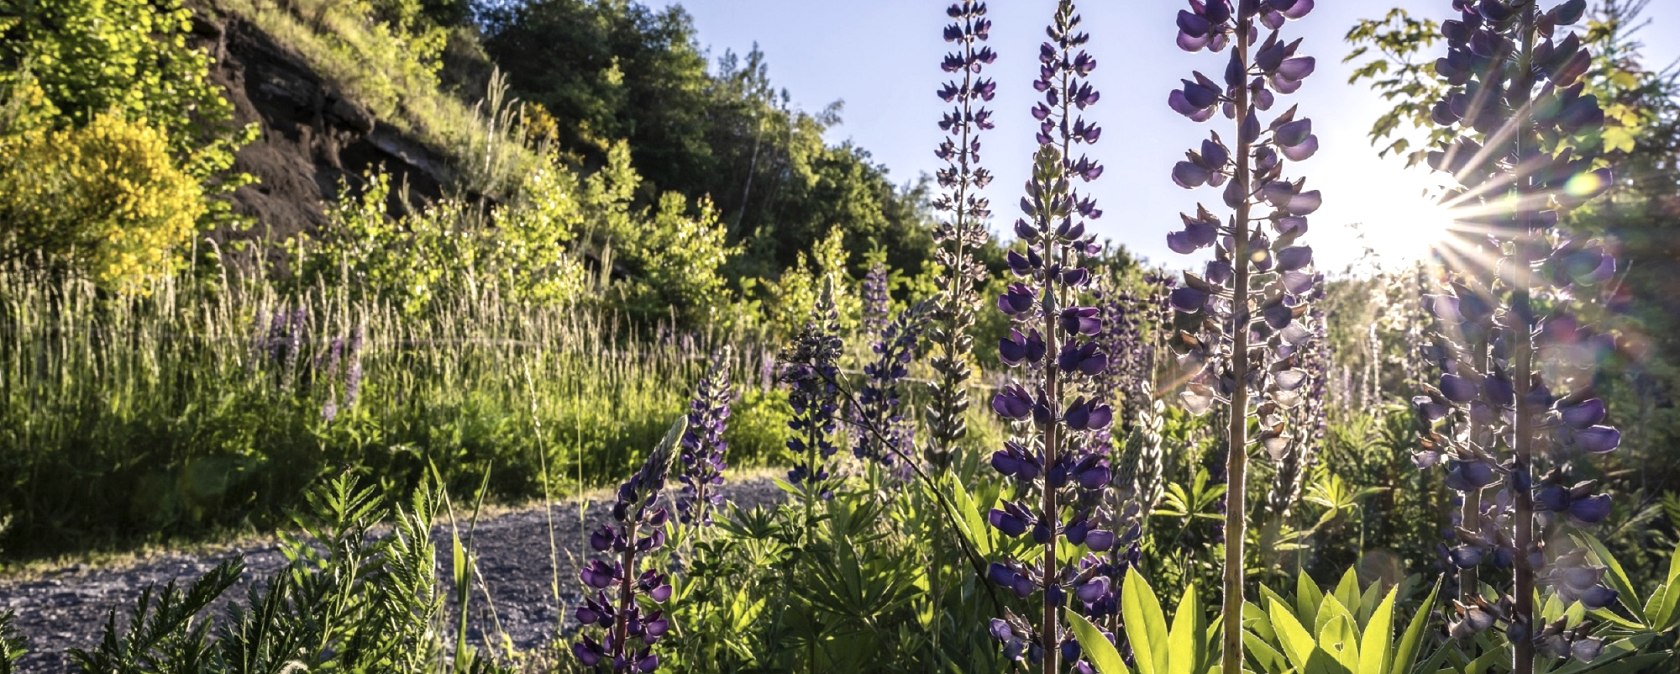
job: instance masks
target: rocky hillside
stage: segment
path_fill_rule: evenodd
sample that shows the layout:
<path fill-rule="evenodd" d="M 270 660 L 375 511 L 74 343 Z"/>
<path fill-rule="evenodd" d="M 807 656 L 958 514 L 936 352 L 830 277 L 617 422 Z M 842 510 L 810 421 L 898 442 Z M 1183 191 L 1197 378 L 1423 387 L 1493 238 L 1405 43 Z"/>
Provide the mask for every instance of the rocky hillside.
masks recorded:
<path fill-rule="evenodd" d="M 395 182 L 408 184 L 412 195 L 430 199 L 439 195 L 451 177 L 444 154 L 381 120 L 313 66 L 308 60 L 241 16 L 200 7 L 195 10 L 194 34 L 217 62 L 211 72 L 212 81 L 225 89 L 228 100 L 234 105 L 236 124 L 256 126 L 259 136 L 238 153 L 235 169 L 255 178 L 255 183 L 239 188 L 234 195 L 236 211 L 258 223 L 264 236 L 276 239 L 321 227 L 326 221 L 323 202 L 336 196 L 342 182 L 357 184 L 364 172 L 378 167 L 392 174 Z"/>

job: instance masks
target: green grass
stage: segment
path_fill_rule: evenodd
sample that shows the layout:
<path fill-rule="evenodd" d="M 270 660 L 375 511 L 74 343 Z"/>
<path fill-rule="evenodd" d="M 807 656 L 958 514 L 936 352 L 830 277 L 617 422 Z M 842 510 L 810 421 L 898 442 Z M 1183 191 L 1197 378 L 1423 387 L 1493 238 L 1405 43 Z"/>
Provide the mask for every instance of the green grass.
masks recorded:
<path fill-rule="evenodd" d="M 414 315 L 325 286 L 290 290 L 261 274 L 236 272 L 230 267 L 204 281 L 165 281 L 149 298 L 106 298 L 89 284 L 0 271 L 0 481 L 0 512 L 12 518 L 0 546 L 7 555 L 35 556 L 91 547 L 138 544 L 223 530 L 271 530 L 311 484 L 350 466 L 389 493 L 406 493 L 435 465 L 454 494 L 470 494 L 487 481 L 492 499 L 517 500 L 549 493 L 562 494 L 621 480 L 681 412 L 715 345 L 735 344 L 734 378 L 745 391 L 731 430 L 733 464 L 751 466 L 777 460 L 787 416 L 779 393 L 763 390 L 766 352 L 745 335 L 678 334 L 658 328 L 637 329 L 611 317 L 511 302 L 491 287 L 449 292 L 425 315 Z M 301 320 L 294 345 L 291 328 L 269 335 L 276 314 Z M 351 402 L 349 372 L 358 363 L 363 376 Z"/>

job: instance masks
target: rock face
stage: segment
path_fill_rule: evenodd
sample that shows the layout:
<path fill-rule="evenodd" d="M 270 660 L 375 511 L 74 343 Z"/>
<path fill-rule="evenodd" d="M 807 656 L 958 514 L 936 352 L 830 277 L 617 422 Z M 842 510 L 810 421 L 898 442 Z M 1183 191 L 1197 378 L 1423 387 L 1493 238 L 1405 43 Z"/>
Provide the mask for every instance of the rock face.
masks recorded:
<path fill-rule="evenodd" d="M 234 170 L 256 177 L 257 183 L 239 188 L 233 195 L 235 212 L 250 217 L 257 224 L 251 232 L 231 234 L 233 238 L 256 237 L 279 241 L 326 225 L 324 202 L 337 197 L 341 183 L 361 185 L 363 173 L 379 167 L 391 175 L 393 184 L 407 184 L 411 199 L 436 200 L 449 178 L 444 155 L 409 137 L 375 116 L 310 67 L 306 59 L 243 19 L 198 8 L 193 34 L 215 59 L 210 80 L 224 88 L 238 125 L 256 124 L 261 135 L 237 154 Z M 392 211 L 402 207 L 393 196 Z"/>

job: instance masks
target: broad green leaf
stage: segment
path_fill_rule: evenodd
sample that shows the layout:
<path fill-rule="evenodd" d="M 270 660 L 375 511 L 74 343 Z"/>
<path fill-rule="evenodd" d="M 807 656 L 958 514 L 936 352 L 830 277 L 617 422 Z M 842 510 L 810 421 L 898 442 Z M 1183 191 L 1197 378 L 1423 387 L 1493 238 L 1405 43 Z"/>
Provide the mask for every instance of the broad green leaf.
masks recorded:
<path fill-rule="evenodd" d="M 1283 674 L 1290 670 L 1289 661 L 1264 638 L 1252 632 L 1245 632 L 1244 640 L 1248 657 L 1258 663 L 1265 674 Z"/>
<path fill-rule="evenodd" d="M 1394 658 L 1392 645 L 1393 641 L 1392 616 L 1398 586 L 1389 592 L 1372 614 L 1369 623 L 1365 626 L 1361 644 L 1358 674 L 1387 674 Z"/>
<path fill-rule="evenodd" d="M 1295 598 L 1296 614 L 1304 623 L 1316 623 L 1317 609 L 1324 597 L 1323 593 L 1312 579 L 1303 571 L 1297 576 L 1296 600 Z"/>
<path fill-rule="evenodd" d="M 1554 594 L 1547 597 L 1540 610 L 1541 623 L 1547 623 L 1553 621 L 1562 616 L 1565 609 L 1566 608 L 1558 595 Z"/>
<path fill-rule="evenodd" d="M 1673 628 L 1680 620 L 1680 584 L 1672 581 L 1664 586 L 1663 601 L 1658 605 L 1659 609 L 1652 622 L 1657 631 L 1666 631 Z"/>
<path fill-rule="evenodd" d="M 1264 610 L 1258 604 L 1251 602 L 1244 602 L 1243 621 L 1245 628 L 1264 641 L 1270 642 L 1275 640 L 1275 632 Z M 1273 600 L 1282 602 L 1282 599 L 1262 586 L 1262 591 Z"/>
<path fill-rule="evenodd" d="M 1361 595 L 1360 602 L 1356 616 L 1361 625 L 1369 623 L 1383 598 L 1382 583 L 1376 582 L 1368 586 Z"/>
<path fill-rule="evenodd" d="M 1317 648 L 1310 654 L 1307 666 L 1303 668 L 1303 674 L 1353 674 L 1352 670 L 1343 662 L 1339 660 L 1335 655 L 1321 648 Z"/>
<path fill-rule="evenodd" d="M 1396 650 L 1389 674 L 1409 674 L 1421 648 L 1425 632 L 1436 602 L 1442 582 L 1438 577 L 1437 582 L 1408 625 Z M 1423 668 L 1427 671 L 1433 671 L 1428 668 Z"/>
<path fill-rule="evenodd" d="M 1199 664 L 1202 635 L 1202 610 L 1194 583 L 1188 584 L 1175 612 L 1168 641 L 1167 670 L 1169 674 L 1197 674 L 1194 670 L 1194 666 Z"/>
<path fill-rule="evenodd" d="M 1355 567 L 1349 567 L 1344 573 L 1334 591 L 1334 595 L 1344 609 L 1354 610 L 1359 606 L 1361 594 L 1357 573 Z"/>
<path fill-rule="evenodd" d="M 1327 597 L 1326 606 L 1329 610 L 1321 609 L 1320 622 L 1324 625 L 1318 635 L 1318 648 L 1333 656 L 1339 664 L 1351 673 L 1359 664 L 1359 631 L 1354 616 L 1344 608 L 1340 607 L 1339 602 L 1330 602 Z"/>
<path fill-rule="evenodd" d="M 1134 655 L 1134 660 L 1140 674 L 1167 674 L 1167 627 L 1162 609 L 1152 589 L 1136 569 L 1132 568 L 1128 572 L 1122 590 L 1121 606 L 1125 632 Z"/>
<path fill-rule="evenodd" d="M 1317 645 L 1316 640 L 1282 602 L 1274 601 L 1270 603 L 1268 614 L 1277 635 L 1279 644 L 1290 661 L 1298 670 L 1306 671 L 1308 661 Z"/>
<path fill-rule="evenodd" d="M 1100 674 L 1131 674 L 1115 647 L 1098 628 L 1076 612 L 1069 611 L 1067 617 L 1084 656 Z"/>

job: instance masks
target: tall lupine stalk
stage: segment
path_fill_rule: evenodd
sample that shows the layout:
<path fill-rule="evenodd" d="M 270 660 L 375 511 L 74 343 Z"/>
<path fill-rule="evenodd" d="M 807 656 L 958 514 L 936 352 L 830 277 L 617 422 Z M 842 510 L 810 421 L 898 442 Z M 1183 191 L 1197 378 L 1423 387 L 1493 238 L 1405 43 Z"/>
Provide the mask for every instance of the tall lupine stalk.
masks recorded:
<path fill-rule="evenodd" d="M 687 429 L 681 440 L 679 481 L 683 484 L 677 504 L 679 520 L 685 524 L 708 526 L 712 525 L 712 511 L 723 504 L 723 496 L 719 490 L 724 482 L 723 473 L 727 468 L 726 456 L 728 444 L 724 437 L 733 399 L 729 368 L 733 353 L 731 347 L 725 346 L 715 355 L 710 369 L 697 385 L 687 416 Z"/>
<path fill-rule="evenodd" d="M 1226 475 L 1229 486 L 1224 528 L 1225 539 L 1222 670 L 1227 674 L 1241 674 L 1243 658 L 1244 553 L 1249 420 L 1259 417 L 1259 443 L 1268 448 L 1290 440 L 1283 413 L 1306 378 L 1303 372 L 1283 365 L 1279 349 L 1303 344 L 1311 334 L 1304 318 L 1307 297 L 1314 285 L 1311 248 L 1294 244 L 1307 229 L 1306 217 L 1321 205 L 1318 191 L 1303 191 L 1303 181 L 1283 178 L 1284 161 L 1303 161 L 1318 149 L 1309 119 L 1297 119 L 1293 108 L 1263 124 L 1259 114 L 1271 108 L 1276 94 L 1292 94 L 1315 68 L 1314 58 L 1295 55 L 1299 40 L 1285 41 L 1278 32 L 1286 20 L 1303 18 L 1313 8 L 1313 0 L 1239 0 L 1234 8 L 1227 0 L 1190 0 L 1190 10 L 1178 13 L 1178 45 L 1189 52 L 1231 50 L 1220 82 L 1198 72 L 1168 97 L 1170 107 L 1196 122 L 1206 121 L 1220 111 L 1233 123 L 1234 151 L 1216 132 L 1173 168 L 1173 180 L 1182 187 L 1224 186 L 1223 202 L 1235 212 L 1229 219 L 1219 218 L 1203 207 L 1183 218 L 1184 230 L 1168 235 L 1168 246 L 1183 255 L 1212 245 L 1216 255 L 1201 275 L 1185 273 L 1185 285 L 1173 291 L 1176 352 L 1203 368 L 1182 395 L 1192 412 L 1204 412 L 1217 400 L 1228 404 Z M 1270 30 L 1265 40 L 1256 44 L 1261 26 Z M 1250 405 L 1251 392 L 1262 396 L 1259 405 Z"/>
<path fill-rule="evenodd" d="M 1009 537 L 1031 536 L 1041 559 L 1009 559 L 991 564 L 987 576 L 1022 598 L 1039 595 L 1041 613 L 1029 622 L 1011 613 L 993 621 L 992 634 L 1005 643 L 1006 655 L 1040 663 L 1045 674 L 1060 672 L 1057 662 L 1077 658 L 1077 644 L 1062 627 L 1061 613 L 1071 596 L 1082 602 L 1093 602 L 1107 593 L 1111 582 L 1092 568 L 1059 567 L 1061 542 L 1103 553 L 1115 544 L 1115 533 L 1098 527 L 1093 515 L 1111 476 L 1106 452 L 1097 444 L 1095 434 L 1110 426 L 1113 409 L 1101 400 L 1076 394 L 1090 385 L 1091 377 L 1106 368 L 1108 359 L 1092 338 L 1100 329 L 1096 308 L 1078 304 L 1091 277 L 1081 262 L 1099 250 L 1085 238 L 1084 223 L 1076 219 L 1070 184 L 1060 153 L 1054 145 L 1042 145 L 1038 152 L 1032 179 L 1022 205 L 1027 218 L 1016 222 L 1016 233 L 1027 246 L 1026 254 L 1010 252 L 1010 268 L 1019 278 L 998 301 L 998 306 L 1016 325 L 1000 344 L 1000 360 L 1012 370 L 1011 382 L 993 397 L 992 409 L 1018 432 L 992 456 L 992 466 L 1014 483 L 1014 498 L 988 514 L 991 525 Z"/>
<path fill-rule="evenodd" d="M 840 405 L 839 372 L 838 363 L 843 347 L 831 283 L 823 291 L 813 315 L 792 343 L 779 357 L 778 382 L 788 387 L 793 419 L 788 425 L 791 431 L 787 445 L 796 462 L 788 474 L 788 481 L 807 495 L 807 510 L 814 508 L 814 497 L 828 498 L 832 495 L 828 462 L 838 450 L 835 441 Z"/>
<path fill-rule="evenodd" d="M 654 568 L 638 572 L 638 559 L 665 546 L 668 511 L 656 505 L 664 489 L 676 446 L 686 430 L 687 417 L 680 417 L 638 471 L 619 487 L 611 513 L 613 520 L 590 535 L 589 544 L 596 553 L 609 553 L 617 558 L 592 560 L 579 574 L 583 584 L 594 592 L 574 613 L 585 631 L 572 648 L 573 655 L 586 667 L 621 672 L 651 672 L 657 669 L 660 660 L 651 648 L 672 626 L 662 609 L 644 614 L 638 596 L 658 605 L 670 600 L 672 589 L 664 575 Z M 598 641 L 591 632 L 596 627 L 603 633 Z"/>
<path fill-rule="evenodd" d="M 861 288 L 862 312 L 861 331 L 867 335 L 878 335 L 886 328 L 890 320 L 890 297 L 888 285 L 888 272 L 885 264 L 877 263 L 871 266 L 862 281 Z"/>
<path fill-rule="evenodd" d="M 990 112 L 983 104 L 995 98 L 996 81 L 982 76 L 983 67 L 994 62 L 997 54 L 984 44 L 992 27 L 985 2 L 964 1 L 950 5 L 946 12 L 953 22 L 944 28 L 944 38 L 955 49 L 944 57 L 942 68 L 955 77 L 938 91 L 938 97 L 952 106 L 939 123 L 946 135 L 935 154 L 948 164 L 936 173 L 942 191 L 933 206 L 947 215 L 934 232 L 939 245 L 934 258 L 945 268 L 947 276 L 931 338 L 940 348 L 930 362 L 937 375 L 927 413 L 928 431 L 927 458 L 937 468 L 949 467 L 959 441 L 966 435 L 966 415 L 970 403 L 967 389 L 972 373 L 969 362 L 973 346 L 972 330 L 978 289 L 987 272 L 973 252 L 988 240 L 987 221 L 991 214 L 989 200 L 980 193 L 992 181 L 991 173 L 980 165 L 980 132 L 994 128 Z"/>
<path fill-rule="evenodd" d="M 1008 560 L 992 564 L 987 575 L 1024 599 L 1037 591 L 1042 609 L 1034 622 L 1009 614 L 993 622 L 992 634 L 1004 642 L 1011 658 L 1038 656 L 1045 674 L 1060 673 L 1062 660 L 1084 671 L 1077 643 L 1063 627 L 1062 611 L 1068 607 L 1069 594 L 1082 611 L 1111 594 L 1111 580 L 1100 572 L 1105 565 L 1087 559 L 1076 567 L 1059 567 L 1061 541 L 1100 554 L 1115 546 L 1115 534 L 1102 526 L 1097 512 L 1111 479 L 1106 436 L 1114 415 L 1095 378 L 1109 367 L 1109 355 L 1101 351 L 1099 309 L 1081 304 L 1090 299 L 1091 272 L 1081 265 L 1101 250 L 1088 230 L 1088 221 L 1102 216 L 1093 199 L 1079 195 L 1074 182 L 1087 183 L 1100 177 L 1103 167 L 1082 153 L 1079 146 L 1097 143 L 1102 130 L 1082 116 L 1101 96 L 1086 79 L 1098 64 L 1084 48 L 1090 39 L 1071 0 L 1059 2 L 1040 52 L 1040 75 L 1033 85 L 1044 97 L 1031 111 L 1040 124 L 1034 170 L 1021 203 L 1023 217 L 1015 222 L 1015 233 L 1025 250 L 1008 254 L 1008 266 L 1017 280 L 998 301 L 998 307 L 1015 325 L 999 346 L 1000 360 L 1014 372 L 1010 383 L 993 398 L 993 409 L 1014 427 L 1018 434 L 991 457 L 993 466 L 1015 483 L 1015 499 L 988 513 L 990 524 L 1011 537 L 1027 534 L 1040 549 L 1040 561 Z M 1020 648 L 1030 635 L 1033 648 Z"/>
<path fill-rule="evenodd" d="M 1161 403 L 1153 397 L 1153 348 L 1143 340 L 1142 325 L 1153 308 L 1150 299 L 1104 287 L 1097 294 L 1101 328 L 1096 338 L 1100 349 L 1109 356 L 1108 366 L 1093 379 L 1093 397 L 1109 402 L 1118 412 L 1118 424 L 1095 434 L 1096 443 L 1111 453 L 1111 482 L 1098 512 L 1098 521 L 1119 537 L 1108 552 L 1086 561 L 1111 580 L 1109 593 L 1079 607 L 1084 615 L 1113 634 L 1118 641 L 1123 639 L 1119 597 L 1127 571 L 1141 561 L 1143 529 L 1161 490 Z M 1123 653 L 1127 652 L 1127 643 L 1117 642 Z"/>
<path fill-rule="evenodd" d="M 864 380 L 855 400 L 855 413 L 860 429 L 854 436 L 854 456 L 886 466 L 892 466 L 900 460 L 915 461 L 908 454 L 913 446 L 913 428 L 904 416 L 903 383 L 920 346 L 921 331 L 930 307 L 925 303 L 910 307 L 879 331 L 879 336 L 870 349 L 876 358 L 863 367 Z"/>
<path fill-rule="evenodd" d="M 1612 603 L 1617 595 L 1602 585 L 1603 568 L 1589 566 L 1582 551 L 1568 549 L 1565 525 L 1596 525 L 1610 515 L 1610 498 L 1571 474 L 1579 456 L 1612 452 L 1620 443 L 1620 432 L 1603 424 L 1607 409 L 1591 392 L 1591 359 L 1575 364 L 1569 354 L 1593 351 L 1603 340 L 1557 309 L 1547 315 L 1535 306 L 1534 295 L 1581 296 L 1581 290 L 1610 279 L 1616 263 L 1598 248 L 1572 240 L 1557 226 L 1562 215 L 1608 188 L 1611 177 L 1583 137 L 1602 129 L 1604 114 L 1581 80 L 1592 60 L 1575 33 L 1558 29 L 1578 22 L 1586 8 L 1585 0 L 1568 0 L 1544 12 L 1535 0 L 1454 0 L 1461 17 L 1441 25 L 1449 50 L 1436 67 L 1452 88 L 1433 110 L 1437 124 L 1462 128 L 1460 141 L 1429 157 L 1434 169 L 1451 172 L 1458 185 L 1450 199 L 1476 227 L 1452 243 L 1443 288 L 1429 303 L 1442 328 L 1440 383 L 1415 400 L 1428 426 L 1419 465 L 1445 465 L 1447 486 L 1465 495 L 1458 545 L 1450 551 L 1454 563 L 1467 570 L 1487 565 L 1509 569 L 1512 578 L 1496 603 L 1482 600 L 1475 583 L 1495 578 L 1466 572 L 1451 632 L 1463 638 L 1504 623 L 1516 674 L 1533 673 L 1538 647 L 1590 661 L 1602 648 L 1602 642 L 1560 622 L 1536 626 L 1535 595 L 1541 585 L 1552 585 L 1558 597 L 1596 609 Z M 1554 349 L 1544 369 L 1536 367 L 1540 349 Z"/>

